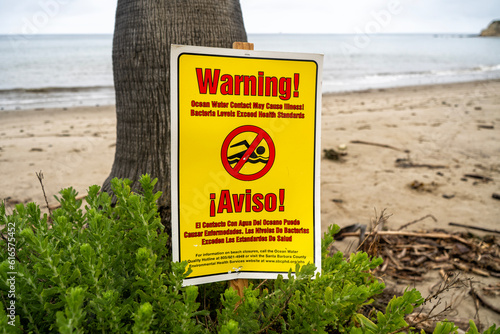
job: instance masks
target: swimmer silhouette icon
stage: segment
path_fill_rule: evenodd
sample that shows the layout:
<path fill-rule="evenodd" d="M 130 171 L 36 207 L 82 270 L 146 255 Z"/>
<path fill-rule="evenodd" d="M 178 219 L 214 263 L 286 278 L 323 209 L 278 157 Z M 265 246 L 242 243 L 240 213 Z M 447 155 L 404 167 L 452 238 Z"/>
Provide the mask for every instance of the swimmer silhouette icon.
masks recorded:
<path fill-rule="evenodd" d="M 269 134 L 259 127 L 251 125 L 246 125 L 234 129 L 225 139 L 222 146 L 221 155 L 222 164 L 228 173 L 237 179 L 243 181 L 251 181 L 256 180 L 264 176 L 271 168 L 274 162 L 275 156 L 275 149 L 274 144 Z M 251 143 L 245 139 L 234 143 L 235 137 L 242 134 L 249 136 L 255 136 Z M 252 168 L 249 173 L 248 168 L 242 168 L 248 164 L 263 167 Z M 241 151 L 233 152 L 241 146 Z M 228 155 L 229 151 L 233 154 Z"/>
<path fill-rule="evenodd" d="M 238 153 L 232 155 L 227 158 L 230 165 L 237 163 L 242 159 L 247 159 L 247 162 L 252 164 L 261 163 L 267 164 L 269 157 L 261 157 L 266 151 L 265 146 L 258 146 L 247 158 L 245 155 L 250 147 L 250 144 L 245 140 L 230 146 L 231 148 L 243 145 L 246 149 Z"/>

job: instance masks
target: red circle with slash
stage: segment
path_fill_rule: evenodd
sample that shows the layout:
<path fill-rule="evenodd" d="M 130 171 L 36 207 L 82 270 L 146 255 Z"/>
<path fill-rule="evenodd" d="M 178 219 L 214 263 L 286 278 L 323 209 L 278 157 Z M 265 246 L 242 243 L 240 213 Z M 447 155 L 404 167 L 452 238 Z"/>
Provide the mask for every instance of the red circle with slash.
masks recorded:
<path fill-rule="evenodd" d="M 231 175 L 237 179 L 244 181 L 251 181 L 259 179 L 267 173 L 273 165 L 275 158 L 275 146 L 270 136 L 262 129 L 256 126 L 250 125 L 246 125 L 233 129 L 225 139 L 222 146 L 221 155 L 221 159 L 225 169 Z M 243 166 L 247 163 L 249 158 L 262 140 L 265 140 L 269 149 L 269 157 L 265 166 L 259 171 L 253 174 L 244 174 L 240 173 Z M 256 134 L 255 138 L 246 150 L 234 167 L 231 166 L 228 160 L 228 150 L 233 139 L 238 135 L 245 132 L 252 132 Z"/>

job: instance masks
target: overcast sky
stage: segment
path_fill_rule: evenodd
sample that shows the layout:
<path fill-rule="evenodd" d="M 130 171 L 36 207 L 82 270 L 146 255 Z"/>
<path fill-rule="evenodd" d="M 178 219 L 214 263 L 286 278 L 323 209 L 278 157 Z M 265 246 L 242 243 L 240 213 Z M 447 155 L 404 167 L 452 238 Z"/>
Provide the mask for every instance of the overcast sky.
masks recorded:
<path fill-rule="evenodd" d="M 247 33 L 351 33 L 368 32 L 395 33 L 478 33 L 494 19 L 500 19 L 500 0 L 354 0 L 350 1 L 332 0 L 241 0 L 242 9 Z M 42 34 L 61 33 L 113 33 L 116 0 L 1 0 L 0 5 L 0 34 L 38 33 Z"/>

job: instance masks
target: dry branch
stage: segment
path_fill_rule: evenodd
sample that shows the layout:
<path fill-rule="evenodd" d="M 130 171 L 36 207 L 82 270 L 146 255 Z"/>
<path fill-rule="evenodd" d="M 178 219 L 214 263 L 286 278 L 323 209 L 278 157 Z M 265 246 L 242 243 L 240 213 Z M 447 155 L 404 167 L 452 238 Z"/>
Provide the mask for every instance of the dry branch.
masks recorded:
<path fill-rule="evenodd" d="M 364 141 L 358 140 L 352 140 L 351 143 L 356 144 L 361 144 L 375 146 L 392 149 L 398 151 L 402 152 L 409 153 L 409 150 L 405 150 L 389 145 L 371 142 Z"/>
<path fill-rule="evenodd" d="M 451 222 L 450 221 L 449 225 L 454 226 L 462 227 L 467 228 L 478 230 L 486 232 L 495 233 L 500 233 L 500 230 L 487 229 L 487 228 L 480 227 L 463 224 Z"/>
<path fill-rule="evenodd" d="M 398 230 L 399 231 L 406 228 L 407 227 L 411 225 L 421 221 L 425 219 L 430 217 L 431 218 L 435 221 L 433 222 L 437 222 L 437 219 L 431 214 L 429 214 L 416 220 L 410 222 L 401 226 Z"/>
<path fill-rule="evenodd" d="M 493 304 L 489 301 L 483 296 L 473 289 L 470 290 L 471 294 L 480 301 L 483 305 L 487 307 L 493 311 L 499 314 L 500 314 L 500 307 L 497 306 Z"/>
<path fill-rule="evenodd" d="M 474 246 L 473 244 L 462 238 L 458 236 L 450 234 L 439 232 L 424 232 L 426 233 L 418 232 L 394 231 L 381 231 L 379 232 L 371 232 L 366 235 L 368 236 L 372 236 L 376 234 L 382 236 L 397 236 L 418 237 L 422 238 L 443 239 L 452 239 L 460 242 L 466 245 L 470 246 Z M 359 232 L 348 232 L 341 235 L 344 237 L 359 237 Z"/>

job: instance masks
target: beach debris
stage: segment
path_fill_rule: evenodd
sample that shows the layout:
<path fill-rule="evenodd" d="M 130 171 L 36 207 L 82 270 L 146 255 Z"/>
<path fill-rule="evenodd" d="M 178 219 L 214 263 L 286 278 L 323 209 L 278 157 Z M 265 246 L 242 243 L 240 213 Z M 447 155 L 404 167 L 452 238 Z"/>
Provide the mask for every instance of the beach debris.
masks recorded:
<path fill-rule="evenodd" d="M 324 155 L 326 159 L 336 161 L 340 160 L 340 155 L 336 150 L 332 149 L 324 149 Z"/>
<path fill-rule="evenodd" d="M 395 162 L 396 167 L 401 168 L 420 168 L 439 169 L 448 168 L 448 166 L 442 165 L 422 164 L 414 163 L 408 158 L 397 158 Z"/>
<path fill-rule="evenodd" d="M 398 281 L 411 282 L 424 280 L 424 275 L 431 271 L 439 271 L 444 279 L 457 271 L 472 273 L 483 276 L 500 277 L 500 239 L 490 236 L 482 238 L 467 232 L 463 233 L 459 232 L 453 233 L 441 230 L 432 230 L 419 232 L 399 231 L 375 231 L 364 233 L 365 237 L 358 250 L 365 251 L 377 249 L 377 256 L 381 256 L 384 260 L 384 264 L 375 270 L 374 274 L 392 278 Z M 355 228 L 356 224 L 340 230 L 334 239 L 341 240 L 347 237 L 360 237 L 361 233 L 346 231 Z M 375 241 L 377 246 L 372 246 Z"/>
<path fill-rule="evenodd" d="M 32 148 L 31 147 L 30 152 L 43 152 L 43 150 L 44 149 L 40 148 L 34 147 L 36 148 Z"/>
<path fill-rule="evenodd" d="M 332 199 L 332 202 L 340 204 L 344 203 L 343 202 L 343 200 L 341 199 Z"/>
<path fill-rule="evenodd" d="M 484 296 L 480 293 L 475 290 L 476 289 L 471 289 L 470 292 L 470 294 L 482 304 L 486 307 L 499 314 L 500 314 L 500 307 L 496 305 L 498 305 L 498 303 L 494 303 L 490 301 Z"/>
<path fill-rule="evenodd" d="M 484 295 L 493 296 L 500 296 L 500 282 L 495 284 L 490 284 L 487 286 L 482 288 L 482 291 L 486 294 Z"/>
<path fill-rule="evenodd" d="M 324 157 L 329 160 L 336 161 L 341 161 L 341 154 L 335 150 L 333 149 L 325 149 L 323 150 L 324 154 Z"/>
<path fill-rule="evenodd" d="M 409 153 L 410 151 L 405 149 L 401 149 L 390 145 L 377 143 L 365 141 L 357 140 L 353 140 L 349 142 L 355 144 L 361 144 L 375 146 L 386 148 L 402 152 Z"/>
<path fill-rule="evenodd" d="M 347 155 L 347 145 L 345 144 L 341 144 L 337 146 L 339 154 L 343 156 L 346 155 Z"/>
<path fill-rule="evenodd" d="M 412 189 L 421 192 L 431 192 L 435 191 L 438 187 L 438 184 L 434 182 L 429 183 L 425 183 L 417 180 L 413 180 L 409 185 L 410 189 Z"/>
<path fill-rule="evenodd" d="M 337 149 L 323 149 L 325 158 L 330 160 L 337 161 L 343 161 L 342 157 L 347 155 L 347 145 L 343 144 L 339 144 L 341 145 L 338 145 Z"/>
<path fill-rule="evenodd" d="M 479 180 L 486 182 L 493 181 L 493 179 L 482 175 L 476 174 L 465 174 L 464 177 L 469 178 L 471 178 Z"/>
<path fill-rule="evenodd" d="M 359 231 L 359 240 L 358 247 L 362 243 L 365 238 L 365 234 L 367 227 L 366 225 L 357 223 L 355 224 L 349 225 L 342 228 L 341 229 L 334 237 L 335 240 L 343 240 L 346 233 L 355 232 Z"/>
<path fill-rule="evenodd" d="M 23 203 L 23 201 L 18 199 L 15 199 L 10 196 L 7 197 L 3 199 L 5 205 L 10 205 L 14 206 L 18 204 Z"/>
<path fill-rule="evenodd" d="M 401 226 L 398 230 L 399 231 L 404 229 L 410 226 L 423 220 L 429 218 L 433 218 L 431 219 L 435 222 L 439 221 L 431 214 L 426 215 L 418 219 L 412 221 Z"/>
<path fill-rule="evenodd" d="M 412 327 L 415 327 L 416 330 L 421 331 L 423 330 L 426 333 L 433 333 L 438 323 L 443 321 L 442 317 L 432 318 L 428 318 L 427 314 L 423 314 L 420 312 L 416 312 L 411 314 L 406 317 L 407 321 L 412 324 Z M 465 332 L 469 327 L 469 319 L 461 318 L 455 318 L 445 317 L 447 321 L 451 322 L 460 329 L 457 330 L 458 334 L 465 334 Z"/>
<path fill-rule="evenodd" d="M 494 193 L 493 192 L 492 197 L 493 199 L 500 200 L 500 194 Z"/>
<path fill-rule="evenodd" d="M 455 194 L 443 194 L 442 197 L 446 199 L 451 199 L 455 197 Z"/>
<path fill-rule="evenodd" d="M 478 129 L 494 129 L 494 126 L 492 125 L 478 125 Z"/>
<path fill-rule="evenodd" d="M 448 225 L 453 226 L 468 228 L 482 231 L 486 232 L 495 233 L 499 233 L 500 235 L 500 230 L 489 229 L 487 228 L 475 226 L 463 224 L 451 222 L 450 221 Z"/>

